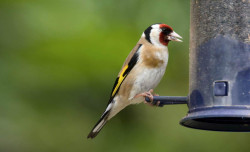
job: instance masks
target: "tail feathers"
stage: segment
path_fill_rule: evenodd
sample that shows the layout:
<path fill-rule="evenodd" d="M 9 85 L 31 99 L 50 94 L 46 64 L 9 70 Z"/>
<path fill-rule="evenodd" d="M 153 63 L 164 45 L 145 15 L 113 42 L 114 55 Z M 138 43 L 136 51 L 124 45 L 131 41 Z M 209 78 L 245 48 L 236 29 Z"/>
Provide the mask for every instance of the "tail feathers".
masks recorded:
<path fill-rule="evenodd" d="M 96 137 L 101 130 L 104 126 L 108 120 L 108 118 L 110 111 L 106 111 L 102 116 L 101 118 L 96 124 L 88 135 L 87 138 L 92 138 Z"/>

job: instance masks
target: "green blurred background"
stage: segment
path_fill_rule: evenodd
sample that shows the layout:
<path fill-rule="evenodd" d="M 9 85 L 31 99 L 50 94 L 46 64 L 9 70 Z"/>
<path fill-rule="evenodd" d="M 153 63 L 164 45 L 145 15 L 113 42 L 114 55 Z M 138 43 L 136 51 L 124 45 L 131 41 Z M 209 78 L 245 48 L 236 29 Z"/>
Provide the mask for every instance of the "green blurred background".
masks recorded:
<path fill-rule="evenodd" d="M 128 107 L 120 113 L 107 124 L 99 135 L 94 140 L 87 140 L 86 137 L 106 107 L 114 81 L 126 57 L 138 40 L 143 32 L 149 25 L 160 22 L 168 24 L 185 39 L 183 43 L 172 42 L 169 44 L 170 56 L 169 62 L 165 76 L 155 91 L 161 95 L 188 95 L 188 89 L 189 11 L 189 0 L 160 0 L 156 1 L 148 0 L 53 0 L 1 0 L 0 5 L 0 119 L 0 152 L 49 152 L 108 151 L 130 151 L 143 152 L 160 151 L 179 152 L 183 151 L 192 152 L 205 152 L 218 151 L 222 152 L 249 151 L 250 134 L 244 133 L 235 133 L 204 131 L 186 128 L 179 125 L 180 119 L 185 116 L 188 109 L 185 105 L 167 106 L 160 108 L 151 107 L 141 104 Z"/>

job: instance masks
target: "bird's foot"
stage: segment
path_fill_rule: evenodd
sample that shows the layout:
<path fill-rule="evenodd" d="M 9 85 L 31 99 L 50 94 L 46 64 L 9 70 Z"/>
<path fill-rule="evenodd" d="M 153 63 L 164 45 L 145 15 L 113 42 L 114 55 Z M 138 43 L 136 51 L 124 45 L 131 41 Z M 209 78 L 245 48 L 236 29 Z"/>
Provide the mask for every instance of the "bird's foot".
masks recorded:
<path fill-rule="evenodd" d="M 153 101 L 153 96 L 160 96 L 157 94 L 153 94 L 153 89 L 150 89 L 149 91 L 136 95 L 135 98 L 140 97 L 141 97 L 141 96 L 145 98 L 148 97 L 150 100 L 150 102 L 146 102 L 148 101 L 144 100 L 144 103 L 150 106 L 159 106 L 160 105 L 160 101 L 154 102 Z"/>

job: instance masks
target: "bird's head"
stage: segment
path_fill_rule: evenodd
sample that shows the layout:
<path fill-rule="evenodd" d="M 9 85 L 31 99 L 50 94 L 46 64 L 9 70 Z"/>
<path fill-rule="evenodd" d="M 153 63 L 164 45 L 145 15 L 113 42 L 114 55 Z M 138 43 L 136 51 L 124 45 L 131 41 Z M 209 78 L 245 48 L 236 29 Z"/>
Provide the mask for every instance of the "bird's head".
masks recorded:
<path fill-rule="evenodd" d="M 154 45 L 167 46 L 169 42 L 169 41 L 173 41 L 182 42 L 182 37 L 172 30 L 174 29 L 168 25 L 164 24 L 153 24 L 144 31 L 143 35 L 148 42 L 153 44 Z"/>

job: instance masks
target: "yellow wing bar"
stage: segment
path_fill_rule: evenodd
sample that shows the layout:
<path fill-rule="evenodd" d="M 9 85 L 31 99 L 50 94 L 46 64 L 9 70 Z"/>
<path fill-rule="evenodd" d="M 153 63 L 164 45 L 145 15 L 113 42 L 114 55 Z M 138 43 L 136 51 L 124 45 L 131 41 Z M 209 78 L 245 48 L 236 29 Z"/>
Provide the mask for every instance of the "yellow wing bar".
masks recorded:
<path fill-rule="evenodd" d="M 119 76 L 118 81 L 112 93 L 112 96 L 114 96 L 118 90 L 118 89 L 123 81 L 127 75 L 128 74 L 124 75 L 123 75 L 126 70 L 128 67 L 128 65 L 126 65 L 122 70 L 122 71 Z"/>

